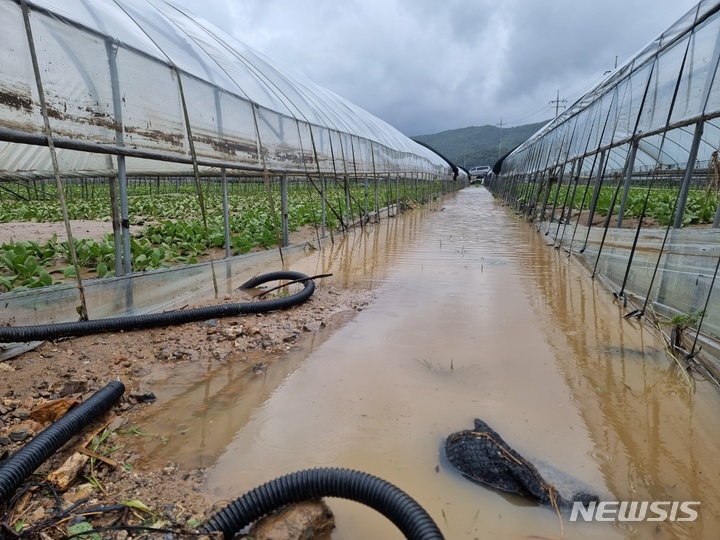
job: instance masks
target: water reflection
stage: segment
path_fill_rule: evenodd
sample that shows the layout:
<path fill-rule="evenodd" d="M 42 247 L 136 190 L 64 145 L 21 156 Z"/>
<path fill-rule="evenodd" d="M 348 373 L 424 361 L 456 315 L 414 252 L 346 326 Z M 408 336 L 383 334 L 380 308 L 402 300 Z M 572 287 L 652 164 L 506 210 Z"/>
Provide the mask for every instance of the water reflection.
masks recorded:
<path fill-rule="evenodd" d="M 284 473 L 317 466 L 343 466 L 373 473 L 404 489 L 432 514 L 448 538 L 560 537 L 561 527 L 553 510 L 528 505 L 467 482 L 440 461 L 438 450 L 446 434 L 472 426 L 473 417 L 481 417 L 527 458 L 553 466 L 610 500 L 701 500 L 700 520 L 692 523 L 634 523 L 630 526 L 563 522 L 566 538 L 708 538 L 720 535 L 720 449 L 716 417 L 720 404 L 716 389 L 701 383 L 693 393 L 664 356 L 662 344 L 640 323 L 624 320 L 611 295 L 561 252 L 545 245 L 545 237 L 498 205 L 484 189 L 468 188 L 446 200 L 444 210 L 420 211 L 370 227 L 295 262 L 292 268 L 309 274 L 332 272 L 341 284 L 371 283 L 376 289 L 376 302 L 314 349 L 307 358 L 278 371 L 246 393 L 233 393 L 229 366 L 223 367 L 216 386 L 198 382 L 192 391 L 206 401 L 201 417 L 180 418 L 180 407 L 172 406 L 172 421 L 194 425 L 225 422 L 224 436 L 205 445 L 210 500 L 228 499 Z M 401 538 L 385 519 L 355 503 L 330 500 L 339 525 L 334 538 Z"/>

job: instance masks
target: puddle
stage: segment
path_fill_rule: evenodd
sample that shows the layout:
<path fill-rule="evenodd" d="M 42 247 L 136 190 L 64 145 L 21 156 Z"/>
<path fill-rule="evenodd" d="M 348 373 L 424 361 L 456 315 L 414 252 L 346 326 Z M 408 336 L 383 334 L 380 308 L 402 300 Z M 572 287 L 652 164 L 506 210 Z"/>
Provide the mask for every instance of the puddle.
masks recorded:
<path fill-rule="evenodd" d="M 439 459 L 439 447 L 447 434 L 470 427 L 475 417 L 482 418 L 528 459 L 556 468 L 592 488 L 606 500 L 667 501 L 701 501 L 698 522 L 563 523 L 565 538 L 707 538 L 720 536 L 720 435 L 717 429 L 720 391 L 701 381 L 693 393 L 663 353 L 663 344 L 638 322 L 625 320 L 611 293 L 602 289 L 561 251 L 546 246 L 542 235 L 497 204 L 484 188 L 468 188 L 446 199 L 443 206 L 384 221 L 329 245 L 292 265 L 308 275 L 331 272 L 343 286 L 361 283 L 375 287 L 375 302 L 332 333 L 318 333 L 316 343 L 269 368 L 264 376 L 239 387 L 237 365 L 196 374 L 174 387 L 171 379 L 155 392 L 165 393 L 153 411 L 158 427 L 171 424 L 186 429 L 186 444 L 169 441 L 156 451 L 187 466 L 207 466 L 209 501 L 227 500 L 282 474 L 312 467 L 337 466 L 365 471 L 395 484 L 416 499 L 434 518 L 447 538 L 559 538 L 562 530 L 556 513 L 469 483 Z M 333 539 L 403 538 L 384 517 L 357 503 L 329 499 L 338 524 Z"/>

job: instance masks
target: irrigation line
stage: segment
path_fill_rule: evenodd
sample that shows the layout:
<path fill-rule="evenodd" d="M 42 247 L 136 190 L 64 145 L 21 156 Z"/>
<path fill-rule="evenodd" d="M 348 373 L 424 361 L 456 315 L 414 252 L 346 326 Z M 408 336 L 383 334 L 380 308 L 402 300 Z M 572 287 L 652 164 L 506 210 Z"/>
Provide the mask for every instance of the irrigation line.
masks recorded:
<path fill-rule="evenodd" d="M 287 286 L 298 283 L 304 283 L 309 280 L 313 280 L 321 278 L 330 277 L 334 274 L 331 273 L 325 273 L 312 276 L 295 279 L 288 281 L 285 283 L 266 290 L 252 297 L 255 298 L 260 298 L 269 293 Z M 235 290 L 241 290 L 242 286 L 237 289 Z"/>

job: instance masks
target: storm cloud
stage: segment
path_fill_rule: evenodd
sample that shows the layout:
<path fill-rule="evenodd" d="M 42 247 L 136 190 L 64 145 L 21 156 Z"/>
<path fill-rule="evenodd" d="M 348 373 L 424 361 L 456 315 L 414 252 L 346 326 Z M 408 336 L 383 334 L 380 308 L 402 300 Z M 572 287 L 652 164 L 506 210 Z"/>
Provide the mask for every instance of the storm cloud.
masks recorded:
<path fill-rule="evenodd" d="M 442 3 L 432 0 L 346 0 L 340 3 L 327 0 L 175 0 L 176 4 L 200 16 L 287 68 L 300 73 L 376 115 L 410 136 L 475 125 L 517 125 L 545 120 L 555 115 L 556 105 L 549 103 L 560 96 L 559 110 L 573 102 L 617 65 L 621 64 L 695 6 L 696 0 L 605 0 L 601 2 L 579 2 L 575 0 L 449 0 Z"/>

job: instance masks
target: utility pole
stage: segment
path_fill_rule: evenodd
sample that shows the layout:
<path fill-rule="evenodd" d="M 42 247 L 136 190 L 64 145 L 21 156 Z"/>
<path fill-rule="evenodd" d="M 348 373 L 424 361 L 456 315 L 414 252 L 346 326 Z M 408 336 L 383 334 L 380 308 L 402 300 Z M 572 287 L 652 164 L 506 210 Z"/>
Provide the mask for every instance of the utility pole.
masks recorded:
<path fill-rule="evenodd" d="M 502 154 L 502 135 L 503 121 L 501 116 L 500 124 L 495 124 L 500 127 L 500 138 L 498 155 L 498 159 L 500 159 Z"/>
<path fill-rule="evenodd" d="M 616 54 L 615 59 L 615 64 L 614 68 L 616 71 L 618 62 L 618 57 Z M 604 72 L 603 75 L 605 75 L 612 72 L 614 70 L 608 70 Z"/>
<path fill-rule="evenodd" d="M 566 103 L 566 99 L 560 100 L 559 97 L 559 91 L 558 89 L 556 101 L 554 100 L 550 101 L 550 104 L 555 104 L 556 112 L 556 118 L 559 114 L 559 108 L 561 103 Z"/>

